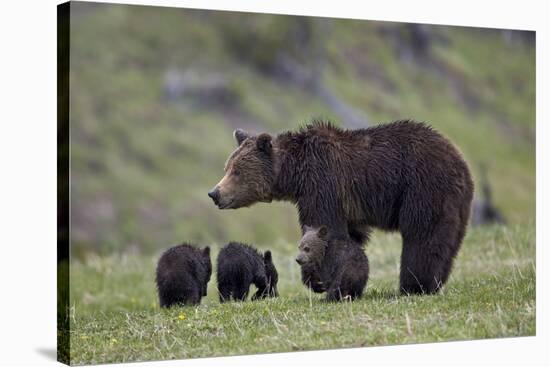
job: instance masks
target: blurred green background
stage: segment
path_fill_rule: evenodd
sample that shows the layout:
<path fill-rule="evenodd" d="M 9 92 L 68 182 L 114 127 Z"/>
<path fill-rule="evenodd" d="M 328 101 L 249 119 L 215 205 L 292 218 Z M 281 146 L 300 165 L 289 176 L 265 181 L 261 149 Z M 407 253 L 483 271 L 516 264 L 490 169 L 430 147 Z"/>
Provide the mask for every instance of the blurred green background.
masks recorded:
<path fill-rule="evenodd" d="M 535 222 L 535 40 L 532 32 L 336 19 L 73 2 L 71 6 L 70 104 L 71 172 L 71 255 L 80 259 L 90 254 L 129 253 L 154 253 L 184 240 L 218 247 L 230 240 L 254 243 L 262 248 L 277 247 L 291 254 L 300 235 L 296 211 L 290 203 L 259 204 L 247 209 L 219 211 L 207 196 L 208 190 L 222 177 L 224 161 L 235 147 L 232 131 L 238 127 L 254 132 L 265 131 L 275 133 L 300 126 L 315 117 L 327 118 L 349 129 L 406 118 L 428 122 L 458 145 L 471 166 L 477 185 L 481 176 L 480 164 L 485 164 L 494 202 L 510 223 Z"/>

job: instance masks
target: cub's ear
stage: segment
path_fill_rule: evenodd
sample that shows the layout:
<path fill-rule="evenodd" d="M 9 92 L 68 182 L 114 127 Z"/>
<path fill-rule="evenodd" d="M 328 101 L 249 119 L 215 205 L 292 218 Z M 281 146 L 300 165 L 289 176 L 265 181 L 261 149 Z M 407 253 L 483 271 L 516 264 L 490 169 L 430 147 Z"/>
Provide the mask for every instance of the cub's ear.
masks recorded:
<path fill-rule="evenodd" d="M 246 132 L 245 131 L 240 129 L 236 129 L 233 134 L 233 135 L 237 142 L 239 146 L 241 145 L 243 141 L 247 139 L 250 135 Z"/>
<path fill-rule="evenodd" d="M 271 263 L 272 261 L 272 256 L 271 251 L 267 250 L 264 254 L 264 262 L 267 263 Z"/>
<path fill-rule="evenodd" d="M 327 237 L 328 231 L 327 227 L 323 225 L 324 226 L 319 227 L 318 232 L 318 237 L 322 239 L 325 239 Z"/>
<path fill-rule="evenodd" d="M 266 153 L 270 153 L 272 148 L 272 144 L 271 143 L 272 139 L 271 135 L 270 135 L 266 133 L 263 133 L 258 136 L 257 141 L 257 148 L 261 151 Z"/>
<path fill-rule="evenodd" d="M 208 246 L 204 247 L 202 251 L 204 255 L 209 257 L 210 255 L 210 248 L 211 247 Z"/>

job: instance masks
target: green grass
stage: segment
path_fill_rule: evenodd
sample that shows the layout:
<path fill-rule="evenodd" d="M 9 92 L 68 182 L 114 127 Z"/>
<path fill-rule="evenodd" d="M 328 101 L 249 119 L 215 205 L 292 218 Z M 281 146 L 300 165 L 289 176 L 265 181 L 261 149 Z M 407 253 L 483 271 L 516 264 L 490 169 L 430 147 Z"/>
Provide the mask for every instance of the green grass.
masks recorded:
<path fill-rule="evenodd" d="M 215 274 L 210 282 L 208 295 L 199 307 L 178 307 L 167 310 L 159 308 L 154 283 L 155 256 L 114 255 L 107 257 L 92 256 L 83 261 L 73 261 L 71 268 L 71 360 L 73 364 L 103 363 L 306 350 L 520 336 L 535 335 L 535 229 L 532 223 L 509 227 L 495 227 L 471 230 L 467 236 L 448 284 L 437 296 L 398 296 L 397 291 L 400 237 L 377 232 L 366 250 L 372 267 L 366 294 L 357 302 L 325 303 L 320 295 L 312 294 L 300 284 L 299 269 L 293 260 L 296 244 L 282 243 L 271 246 L 280 275 L 280 298 L 254 302 L 219 304 L 217 300 Z M 219 248 L 214 245 L 213 261 Z"/>

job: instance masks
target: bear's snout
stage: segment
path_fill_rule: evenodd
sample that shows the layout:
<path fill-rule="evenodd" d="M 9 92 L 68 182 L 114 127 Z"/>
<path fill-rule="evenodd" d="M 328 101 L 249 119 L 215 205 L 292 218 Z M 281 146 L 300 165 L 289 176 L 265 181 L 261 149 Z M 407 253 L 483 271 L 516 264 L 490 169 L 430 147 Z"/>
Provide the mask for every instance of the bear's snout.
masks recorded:
<path fill-rule="evenodd" d="M 220 193 L 218 187 L 216 187 L 209 192 L 208 191 L 208 196 L 214 201 L 215 205 L 219 205 Z"/>
<path fill-rule="evenodd" d="M 299 265 L 303 265 L 304 262 L 303 257 L 302 259 L 299 255 L 298 257 L 296 257 L 295 261 L 296 259 L 296 261 Z"/>

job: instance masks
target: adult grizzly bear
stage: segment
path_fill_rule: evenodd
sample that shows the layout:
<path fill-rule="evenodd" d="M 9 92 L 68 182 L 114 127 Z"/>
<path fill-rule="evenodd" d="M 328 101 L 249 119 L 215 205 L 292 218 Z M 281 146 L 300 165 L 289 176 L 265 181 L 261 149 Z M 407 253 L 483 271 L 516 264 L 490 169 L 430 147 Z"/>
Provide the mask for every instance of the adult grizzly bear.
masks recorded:
<path fill-rule="evenodd" d="M 325 122 L 314 122 L 294 132 L 285 132 L 273 137 L 265 132 L 255 137 L 237 129 L 233 134 L 239 145 L 226 162 L 224 177 L 208 194 L 220 209 L 234 209 L 272 200 L 285 200 L 295 203 L 298 209 L 300 224 L 315 227 L 327 225 L 332 233 L 362 243 L 368 238 L 369 226 L 391 231 L 400 230 L 403 241 L 400 277 L 400 290 L 404 293 L 436 293 L 446 281 L 466 231 L 473 194 L 473 184 L 468 167 L 458 150 L 445 138 L 426 124 L 409 121 L 399 121 L 364 129 L 344 130 Z"/>

